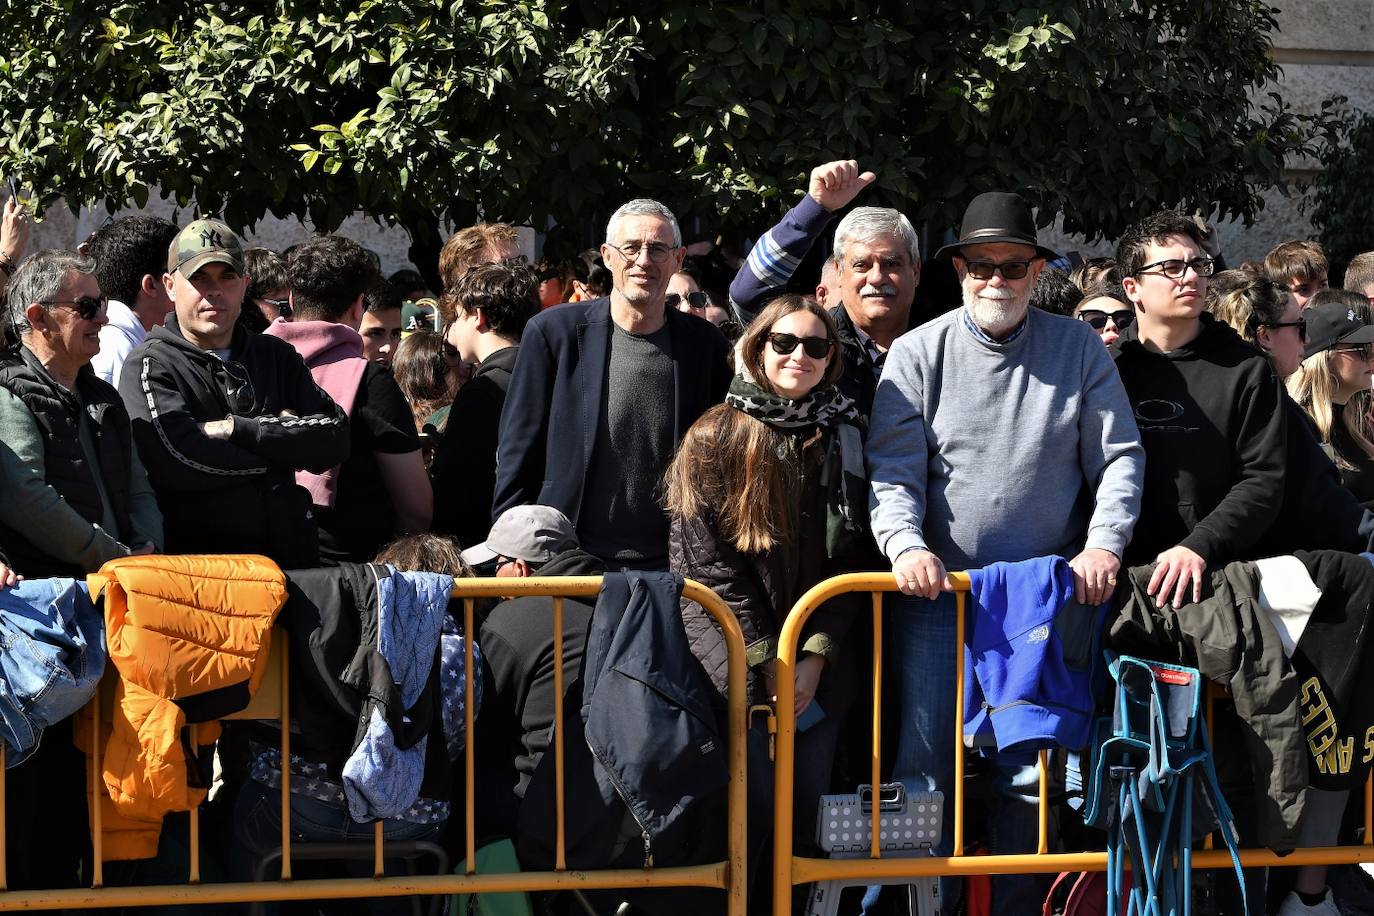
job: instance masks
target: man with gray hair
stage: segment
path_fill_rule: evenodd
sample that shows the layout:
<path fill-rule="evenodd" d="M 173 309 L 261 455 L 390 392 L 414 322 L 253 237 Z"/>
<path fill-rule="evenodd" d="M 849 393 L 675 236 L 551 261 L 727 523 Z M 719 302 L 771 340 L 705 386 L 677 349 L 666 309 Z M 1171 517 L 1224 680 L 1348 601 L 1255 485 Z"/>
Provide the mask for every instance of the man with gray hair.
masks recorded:
<path fill-rule="evenodd" d="M 0 356 L 0 532 L 0 549 L 14 573 L 33 579 L 61 577 L 82 580 L 110 559 L 159 550 L 162 544 L 162 517 L 132 441 L 129 418 L 116 389 L 96 376 L 89 363 L 100 347 L 100 330 L 107 322 L 107 307 L 89 261 L 67 251 L 42 251 L 27 259 L 15 273 L 8 288 L 5 327 L 19 342 Z M 89 840 L 85 831 L 84 755 L 72 745 L 72 719 L 64 719 L 46 730 L 36 752 L 8 776 L 9 869 L 21 888 L 74 887 L 89 870 Z"/>
<path fill-rule="evenodd" d="M 1085 323 L 1028 307 L 1031 290 L 1051 251 L 1038 243 L 1030 206 L 1017 194 L 992 192 L 975 197 L 965 213 L 959 241 L 940 250 L 953 258 L 965 305 L 903 336 L 889 352 L 875 398 L 866 455 L 871 481 L 870 524 L 902 594 L 894 603 L 892 637 L 901 689 L 901 727 L 894 775 L 913 790 L 940 790 L 952 799 L 954 714 L 955 601 L 946 589 L 946 572 L 1051 556 L 1070 558 L 1076 601 L 1094 607 L 1111 597 L 1122 554 L 1139 513 L 1145 459 L 1130 404 L 1107 350 Z M 996 854 L 1034 851 L 1037 778 L 1033 751 L 989 753 L 991 851 Z M 1032 877 L 994 877 L 992 913 L 1038 914 L 1045 896 Z"/>
<path fill-rule="evenodd" d="M 153 492 L 132 442 L 129 417 L 115 388 L 97 377 L 88 364 L 100 349 L 100 331 L 107 322 L 106 301 L 92 272 L 95 265 L 71 252 L 50 250 L 33 255 L 16 273 L 8 290 L 6 319 L 9 330 L 18 335 L 19 345 L 0 356 L 0 482 L 6 497 L 0 501 L 0 547 L 16 573 L 30 578 L 83 577 L 111 559 L 158 549 L 162 539 L 162 521 Z"/>
<path fill-rule="evenodd" d="M 853 399 L 864 417 L 869 414 L 881 365 L 894 340 L 908 329 L 912 302 L 919 282 L 920 263 L 917 236 L 909 220 L 896 209 L 860 206 L 845 216 L 836 228 L 833 249 L 814 293 L 835 319 L 844 359 L 844 373 L 839 384 L 844 394 Z M 730 287 L 731 304 L 740 323 L 748 324 L 767 301 L 785 289 L 805 256 L 842 210 L 877 178 L 873 172 L 860 172 L 856 160 L 839 160 L 816 167 L 810 174 L 807 191 L 802 200 L 757 242 Z"/>
<path fill-rule="evenodd" d="M 555 507 L 571 519 L 583 548 L 615 568 L 667 568 L 668 520 L 659 502 L 659 481 L 684 433 L 706 409 L 722 400 L 730 380 L 726 341 L 715 327 L 700 317 L 664 307 L 668 280 L 682 267 L 684 253 L 677 221 L 668 209 L 654 200 L 636 199 L 620 207 L 610 218 L 601 253 L 614 278 L 611 296 L 544 310 L 526 325 L 501 418 L 493 515 L 498 516 L 513 506 L 535 504 Z"/>

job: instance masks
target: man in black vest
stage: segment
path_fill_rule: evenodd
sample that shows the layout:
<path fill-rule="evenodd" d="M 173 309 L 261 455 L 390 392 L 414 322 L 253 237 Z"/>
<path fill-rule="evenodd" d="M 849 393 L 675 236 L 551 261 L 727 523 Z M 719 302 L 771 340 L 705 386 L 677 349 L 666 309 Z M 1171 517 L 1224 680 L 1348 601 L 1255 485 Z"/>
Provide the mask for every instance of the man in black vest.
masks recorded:
<path fill-rule="evenodd" d="M 5 317 L 6 334 L 19 342 L 0 355 L 0 547 L 16 573 L 29 578 L 82 577 L 113 558 L 160 549 L 163 523 L 154 496 L 132 444 L 129 418 L 116 390 L 97 376 L 88 364 L 100 348 L 99 331 L 107 322 L 106 303 L 88 260 L 66 251 L 43 251 L 28 259 L 16 272 L 8 289 Z M 35 754 L 8 774 L 6 828 L 9 841 L 7 863 L 13 889 L 72 887 L 89 878 L 90 838 L 77 826 L 87 823 L 84 755 L 73 746 L 70 718 L 52 725 Z"/>
<path fill-rule="evenodd" d="M 0 500 L 0 543 L 15 572 L 25 577 L 84 576 L 112 558 L 160 549 L 163 523 L 154 496 L 131 440 L 129 417 L 116 390 L 96 376 L 88 364 L 100 349 L 99 329 L 107 323 L 106 306 L 91 263 L 68 251 L 41 251 L 19 268 L 7 292 L 6 329 L 20 341 L 0 355 L 0 472 L 5 499 Z"/>

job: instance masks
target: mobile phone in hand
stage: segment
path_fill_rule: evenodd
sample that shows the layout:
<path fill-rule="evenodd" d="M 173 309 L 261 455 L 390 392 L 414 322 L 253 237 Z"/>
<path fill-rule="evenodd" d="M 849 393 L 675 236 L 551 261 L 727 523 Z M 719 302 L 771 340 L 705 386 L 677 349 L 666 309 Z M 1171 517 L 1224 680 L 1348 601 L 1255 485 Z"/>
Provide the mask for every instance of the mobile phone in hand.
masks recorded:
<path fill-rule="evenodd" d="M 796 720 L 796 730 L 799 732 L 805 732 L 817 724 L 824 719 L 826 714 L 818 702 L 813 698 L 812 702 L 808 705 L 806 709 Z"/>

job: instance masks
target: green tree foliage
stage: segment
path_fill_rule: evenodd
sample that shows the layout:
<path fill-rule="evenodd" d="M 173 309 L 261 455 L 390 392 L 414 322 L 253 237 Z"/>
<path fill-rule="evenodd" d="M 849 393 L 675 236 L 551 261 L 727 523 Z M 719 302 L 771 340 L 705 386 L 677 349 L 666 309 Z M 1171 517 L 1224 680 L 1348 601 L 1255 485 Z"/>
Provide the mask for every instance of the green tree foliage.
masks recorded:
<path fill-rule="evenodd" d="M 240 0 L 184 5 L 131 0 L 108 7 L 65 0 L 34 0 L 0 10 L 8 47 L 0 63 L 0 171 L 70 204 L 143 204 L 153 186 L 242 227 L 266 214 L 307 216 L 326 230 L 358 210 L 405 226 L 424 249 L 436 245 L 443 220 L 463 225 L 477 216 L 531 223 L 587 224 L 630 196 L 650 195 L 721 226 L 755 231 L 794 200 L 811 165 L 852 156 L 881 176 L 865 201 L 900 206 L 914 219 L 951 224 L 974 193 L 993 188 L 1020 189 L 1073 230 L 1112 234 L 1145 209 L 1179 205 L 1251 220 L 1290 157 L 1313 153 L 1330 127 L 1328 116 L 1296 116 L 1276 96 L 1251 104 L 1277 72 L 1267 55 L 1274 12 L 1261 0 L 1050 0 L 1031 6 L 1016 0 L 668 0 L 650 5 L 567 0 L 384 0 Z"/>
<path fill-rule="evenodd" d="M 1341 142 L 1330 146 L 1322 157 L 1323 170 L 1316 181 L 1311 200 L 1311 219 L 1319 234 L 1319 240 L 1330 261 L 1332 284 L 1343 275 L 1347 264 L 1355 255 L 1374 248 L 1374 236 L 1371 232 L 1371 215 L 1374 211 L 1374 115 L 1360 114 L 1350 118 L 1343 127 Z"/>

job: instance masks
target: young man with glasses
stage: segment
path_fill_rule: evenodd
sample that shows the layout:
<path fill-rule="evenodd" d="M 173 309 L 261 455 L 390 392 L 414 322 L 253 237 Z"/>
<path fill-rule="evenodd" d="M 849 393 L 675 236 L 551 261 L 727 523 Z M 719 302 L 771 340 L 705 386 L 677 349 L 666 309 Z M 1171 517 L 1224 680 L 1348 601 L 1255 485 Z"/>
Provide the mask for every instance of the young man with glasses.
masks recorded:
<path fill-rule="evenodd" d="M 301 357 L 284 340 L 248 332 L 237 322 L 247 286 L 240 240 L 225 224 L 214 220 L 194 220 L 171 242 L 163 281 L 175 310 L 128 356 L 119 389 L 133 422 L 133 435 L 164 514 L 168 550 L 185 553 L 262 553 L 288 568 L 314 567 L 319 561 L 318 536 L 308 492 L 294 483 L 297 469 L 323 473 L 348 458 L 348 420 L 336 404 L 317 387 Z"/>
<path fill-rule="evenodd" d="M 601 253 L 614 278 L 610 297 L 546 309 L 527 324 L 501 419 L 493 515 L 518 505 L 539 504 L 555 507 L 571 518 L 584 549 L 617 568 L 666 569 L 669 522 L 659 502 L 659 483 L 683 434 L 706 409 L 722 400 L 730 379 L 726 342 L 716 328 L 702 318 L 666 308 L 665 297 L 670 277 L 682 268 L 684 253 L 674 214 L 656 200 L 638 199 L 625 204 L 611 216 Z"/>
<path fill-rule="evenodd" d="M 1162 605 L 1200 600 L 1205 572 L 1235 559 L 1252 559 L 1250 549 L 1265 534 L 1277 515 L 1284 491 L 1286 420 L 1280 383 L 1267 359 L 1204 309 L 1208 280 L 1214 269 L 1195 221 L 1181 214 L 1164 210 L 1129 227 L 1118 242 L 1117 262 L 1126 294 L 1135 307 L 1137 321 L 1116 344 L 1116 363 L 1133 408 L 1147 456 L 1141 515 L 1126 556 L 1127 565 L 1156 564 L 1147 591 Z"/>
<path fill-rule="evenodd" d="M 1030 206 L 1016 194 L 993 192 L 975 197 L 966 211 L 959 240 L 936 254 L 953 258 L 965 305 L 898 338 L 889 352 L 875 396 L 866 454 L 871 482 L 871 524 L 878 545 L 891 563 L 902 596 L 893 603 L 892 643 L 901 684 L 902 717 L 894 775 L 913 790 L 940 790 L 952 799 L 953 759 L 949 743 L 954 715 L 955 601 L 943 590 L 946 572 L 1053 555 L 1071 558 L 1077 600 L 1094 605 L 1109 597 L 1138 511 L 1144 457 L 1126 396 L 1101 340 L 1085 323 L 1028 307 L 1031 288 L 1051 251 L 1038 243 Z M 1031 853 L 1036 839 L 1036 769 L 1033 754 L 991 754 L 991 832 L 993 853 Z M 992 911 L 1002 914 L 1039 914 L 1044 884 L 1037 876 L 994 877 Z M 943 854 L 948 854 L 953 806 L 947 803 Z M 952 904 L 954 887 L 947 882 L 945 901 Z"/>

